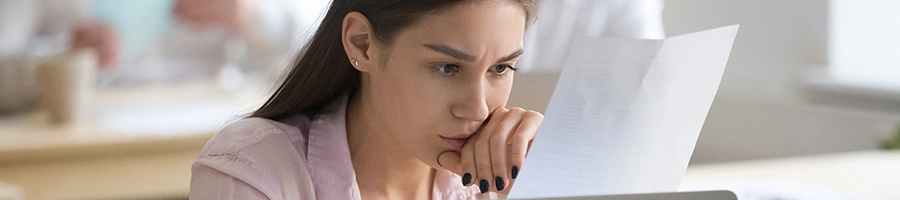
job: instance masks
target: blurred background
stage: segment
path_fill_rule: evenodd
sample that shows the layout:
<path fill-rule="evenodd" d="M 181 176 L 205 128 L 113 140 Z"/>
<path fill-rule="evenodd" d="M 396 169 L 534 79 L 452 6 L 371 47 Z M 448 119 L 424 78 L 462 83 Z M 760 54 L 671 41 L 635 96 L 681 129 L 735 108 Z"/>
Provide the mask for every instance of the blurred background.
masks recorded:
<path fill-rule="evenodd" d="M 218 129 L 258 107 L 270 94 L 280 75 L 310 35 L 328 4 L 327 0 L 124 0 L 0 0 L 0 199 L 186 199 L 190 180 L 190 166 L 205 143 Z M 900 3 L 886 0 L 796 0 L 790 1 L 684 0 L 543 1 L 540 17 L 526 34 L 526 53 L 508 104 L 544 111 L 574 35 L 650 38 L 657 39 L 734 24 L 741 24 L 723 79 L 700 136 L 681 190 L 732 189 L 743 199 L 900 199 L 900 193 L 890 186 L 900 185 L 900 153 L 892 149 L 900 147 L 900 28 L 900 17 L 892 8 L 900 7 Z"/>

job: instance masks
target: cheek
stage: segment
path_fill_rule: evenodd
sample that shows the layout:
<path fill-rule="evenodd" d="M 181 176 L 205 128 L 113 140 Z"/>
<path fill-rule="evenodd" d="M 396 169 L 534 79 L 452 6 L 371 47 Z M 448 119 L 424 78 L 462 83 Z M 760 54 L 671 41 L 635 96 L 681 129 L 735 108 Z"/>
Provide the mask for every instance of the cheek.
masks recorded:
<path fill-rule="evenodd" d="M 453 95 L 446 93 L 434 77 L 429 77 L 428 70 L 416 69 L 413 65 L 389 64 L 379 75 L 372 77 L 372 96 L 376 98 L 374 102 L 376 106 L 376 111 L 385 124 L 389 126 L 392 131 L 407 138 L 416 138 L 416 134 L 420 135 L 426 132 L 432 132 L 435 123 L 440 120 L 441 112 L 447 110 L 442 106 L 448 95 Z"/>
<path fill-rule="evenodd" d="M 429 159 L 440 146 L 439 133 L 447 125 L 442 123 L 452 116 L 446 113 L 445 102 L 448 94 L 433 80 L 429 80 L 427 72 L 419 73 L 400 72 L 400 70 L 388 70 L 391 75 L 385 76 L 386 80 L 379 86 L 381 94 L 376 94 L 381 102 L 377 108 L 384 123 L 390 130 L 390 136 L 400 146 L 410 152 L 415 152 L 416 157 L 423 159 Z M 402 67 L 400 66 L 387 66 L 391 67 Z"/>
<path fill-rule="evenodd" d="M 485 97 L 489 108 L 492 110 L 496 108 L 503 107 L 507 104 L 508 100 L 511 90 L 513 80 L 513 76 L 509 76 L 509 77 L 498 81 L 492 86 L 492 90 Z"/>

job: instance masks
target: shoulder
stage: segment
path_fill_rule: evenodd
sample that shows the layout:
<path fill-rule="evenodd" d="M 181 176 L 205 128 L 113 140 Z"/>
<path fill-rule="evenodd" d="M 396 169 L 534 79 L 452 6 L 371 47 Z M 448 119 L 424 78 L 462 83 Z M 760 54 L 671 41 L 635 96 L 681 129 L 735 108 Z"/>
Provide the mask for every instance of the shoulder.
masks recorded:
<path fill-rule="evenodd" d="M 209 174 L 234 178 L 269 196 L 290 196 L 312 194 L 312 186 L 305 154 L 305 148 L 296 147 L 295 144 L 304 144 L 305 139 L 302 132 L 303 124 L 287 123 L 260 118 L 246 118 L 233 123 L 224 128 L 209 140 L 192 167 L 192 182 L 214 183 L 220 181 L 212 176 L 204 177 Z"/>
<path fill-rule="evenodd" d="M 225 127 L 209 140 L 201 152 L 201 157 L 205 155 L 234 154 L 240 154 L 261 145 L 270 146 L 277 146 L 293 147 L 292 141 L 301 140 L 305 140 L 301 130 L 308 127 L 300 127 L 293 125 L 286 124 L 281 122 L 262 118 L 246 118 L 235 122 Z"/>

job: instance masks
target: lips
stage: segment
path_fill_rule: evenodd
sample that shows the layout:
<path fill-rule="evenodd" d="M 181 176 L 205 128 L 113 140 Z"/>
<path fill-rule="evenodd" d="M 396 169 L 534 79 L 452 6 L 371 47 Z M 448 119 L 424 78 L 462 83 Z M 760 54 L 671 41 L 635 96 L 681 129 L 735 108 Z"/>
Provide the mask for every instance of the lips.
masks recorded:
<path fill-rule="evenodd" d="M 442 140 L 443 140 L 447 143 L 455 150 L 461 150 L 462 148 L 465 144 L 468 138 L 464 137 L 446 137 L 440 136 Z"/>
<path fill-rule="evenodd" d="M 482 124 L 469 124 L 472 126 L 464 126 L 463 131 L 461 132 L 457 132 L 456 131 L 457 135 L 448 136 L 440 135 L 440 138 L 446 142 L 448 146 L 457 151 L 461 150 L 467 141 L 469 137 L 473 135 L 480 129 Z"/>

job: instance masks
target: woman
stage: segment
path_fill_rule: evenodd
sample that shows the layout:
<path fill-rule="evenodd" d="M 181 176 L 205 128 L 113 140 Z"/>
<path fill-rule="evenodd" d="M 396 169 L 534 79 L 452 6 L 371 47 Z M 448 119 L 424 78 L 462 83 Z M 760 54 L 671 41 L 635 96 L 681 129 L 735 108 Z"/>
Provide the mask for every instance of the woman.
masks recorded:
<path fill-rule="evenodd" d="M 209 141 L 192 167 L 191 199 L 467 199 L 476 194 L 491 191 L 507 194 L 524 160 L 528 147 L 543 119 L 540 113 L 519 108 L 504 109 L 511 87 L 517 59 L 522 53 L 524 31 L 535 9 L 533 0 L 433 0 L 428 2 L 395 0 L 334 0 L 318 30 L 301 54 L 296 65 L 273 96 L 249 118 L 231 124 Z"/>

